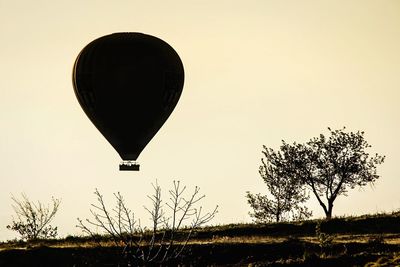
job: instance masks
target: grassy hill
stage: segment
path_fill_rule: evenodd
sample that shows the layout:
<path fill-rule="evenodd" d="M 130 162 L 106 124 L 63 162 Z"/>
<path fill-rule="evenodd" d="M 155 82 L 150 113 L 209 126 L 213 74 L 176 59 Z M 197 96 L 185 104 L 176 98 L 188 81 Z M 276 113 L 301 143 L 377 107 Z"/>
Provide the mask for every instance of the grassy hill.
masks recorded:
<path fill-rule="evenodd" d="M 164 264 L 170 266 L 180 265 L 193 266 L 218 266 L 222 265 L 241 266 L 400 266 L 400 211 L 389 214 L 366 215 L 355 217 L 342 217 L 334 218 L 328 221 L 318 220 L 284 223 L 258 224 L 235 224 L 205 227 L 198 230 L 192 237 L 181 256 Z M 11 241 L 0 243 L 0 266 L 111 266 L 124 265 L 121 247 L 114 244 L 108 236 L 99 236 L 99 240 L 95 243 L 90 237 L 81 237 L 69 236 L 63 239 L 45 240 L 40 240 L 29 242 Z"/>

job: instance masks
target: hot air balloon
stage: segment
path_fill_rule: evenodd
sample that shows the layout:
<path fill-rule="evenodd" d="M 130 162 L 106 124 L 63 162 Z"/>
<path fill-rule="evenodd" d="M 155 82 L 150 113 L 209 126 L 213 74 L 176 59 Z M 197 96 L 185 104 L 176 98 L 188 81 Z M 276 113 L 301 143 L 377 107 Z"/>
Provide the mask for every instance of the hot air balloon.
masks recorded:
<path fill-rule="evenodd" d="M 184 68 L 179 56 L 171 46 L 162 40 L 153 36 L 141 33 L 131 32 L 127 33 L 115 33 L 98 38 L 85 46 L 76 59 L 73 70 L 73 87 L 77 98 L 83 110 L 97 128 L 119 154 L 123 161 L 120 165 L 120 170 L 139 170 L 139 165 L 135 162 L 142 151 L 168 118 L 176 106 L 182 92 L 184 81 Z"/>

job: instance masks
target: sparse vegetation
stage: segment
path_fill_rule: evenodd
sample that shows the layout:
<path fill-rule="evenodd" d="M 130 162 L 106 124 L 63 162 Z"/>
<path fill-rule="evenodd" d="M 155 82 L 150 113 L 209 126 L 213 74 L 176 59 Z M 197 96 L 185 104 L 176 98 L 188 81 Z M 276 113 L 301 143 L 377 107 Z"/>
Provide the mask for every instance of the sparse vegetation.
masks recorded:
<path fill-rule="evenodd" d="M 179 181 L 174 181 L 174 185 L 173 189 L 169 190 L 169 200 L 163 205 L 161 194 L 161 187 L 157 184 L 153 186 L 154 190 L 154 194 L 149 197 L 152 202 L 152 208 L 145 208 L 151 216 L 152 227 L 148 229 L 140 225 L 140 221 L 135 218 L 133 212 L 127 207 L 123 197 L 120 193 L 114 194 L 116 201 L 116 207 L 110 211 L 106 206 L 102 195 L 96 189 L 97 204 L 92 204 L 93 210 L 91 210 L 94 219 L 87 219 L 85 224 L 82 220 L 78 218 L 79 223 L 77 226 L 92 237 L 100 245 L 98 233 L 94 232 L 90 226 L 94 226 L 108 234 L 116 246 L 123 246 L 122 253 L 128 265 L 136 264 L 141 265 L 148 263 L 162 263 L 177 259 L 183 253 L 185 248 L 196 229 L 213 219 L 217 212 L 218 206 L 211 212 L 203 213 L 203 208 L 196 206 L 206 195 L 199 195 L 200 188 L 196 187 L 191 195 L 185 198 L 186 187 L 181 185 Z M 170 211 L 167 215 L 165 209 Z"/>
<path fill-rule="evenodd" d="M 15 231 L 20 235 L 22 240 L 32 241 L 33 240 L 40 239 L 55 238 L 57 235 L 57 227 L 50 225 L 58 210 L 61 201 L 58 199 L 52 198 L 52 205 L 45 205 L 38 201 L 35 203 L 29 200 L 25 194 L 22 194 L 22 199 L 18 199 L 13 196 L 12 199 L 14 203 L 13 208 L 16 214 L 16 218 L 13 217 L 11 225 L 7 225 L 7 229 Z"/>
<path fill-rule="evenodd" d="M 204 213 L 199 203 L 205 196 L 199 194 L 200 189 L 196 186 L 193 193 L 185 196 L 186 187 L 174 181 L 172 189 L 168 191 L 168 200 L 163 203 L 160 186 L 153 184 L 154 194 L 148 196 L 153 206 L 144 208 L 151 215 L 151 227 L 143 227 L 126 204 L 124 198 L 119 192 L 114 195 L 116 203 L 114 208 L 108 208 L 101 193 L 96 189 L 97 204 L 92 204 L 92 219 L 78 220 L 78 226 L 87 236 L 80 237 L 68 236 L 64 239 L 55 239 L 58 229 L 49 224 L 57 212 L 61 201 L 53 198 L 52 208 L 31 202 L 24 194 L 21 201 L 12 197 L 17 218 L 7 228 L 18 232 L 22 239 L 0 243 L 0 266 L 9 266 L 10 259 L 16 261 L 18 266 L 28 266 L 32 261 L 19 261 L 18 253 L 27 253 L 35 263 L 43 258 L 34 253 L 56 256 L 57 260 L 52 260 L 40 266 L 60 265 L 60 258 L 66 259 L 65 266 L 105 266 L 192 265 L 201 265 L 314 266 L 391 266 L 399 263 L 400 243 L 400 212 L 352 217 L 332 217 L 333 204 L 339 195 L 346 195 L 348 190 L 374 183 L 379 178 L 376 169 L 383 162 L 385 157 L 377 154 L 371 158 L 365 150 L 371 146 L 364 140 L 364 132 L 345 132 L 345 128 L 333 131 L 329 127 L 330 135 L 327 139 L 323 134 L 306 143 L 289 145 L 285 141 L 278 152 L 264 146 L 262 164 L 258 170 L 268 189 L 268 195 L 246 193 L 246 197 L 253 210 L 250 214 L 255 220 L 256 224 L 205 226 L 218 213 L 218 205 L 214 210 Z M 313 192 L 326 215 L 326 220 L 307 220 L 312 214 L 303 204 L 310 198 L 307 188 Z M 18 249 L 27 248 L 22 252 Z"/>
<path fill-rule="evenodd" d="M 356 216 L 358 217 L 337 217 L 330 220 L 308 220 L 300 222 L 286 222 L 262 224 L 236 224 L 200 227 L 187 243 L 186 252 L 173 263 L 177 265 L 196 266 L 232 265 L 237 266 L 311 266 L 392 266 L 398 265 L 400 249 L 400 213 L 396 213 Z M 41 266 L 114 266 L 120 261 L 121 246 L 115 244 L 113 238 L 109 234 L 98 235 L 98 239 L 102 244 L 101 248 L 90 236 L 69 236 L 63 239 L 55 239 L 20 242 L 16 240 L 0 244 L 0 266 L 31 266 L 36 263 Z M 327 248 L 325 254 L 321 253 L 320 241 L 315 231 L 318 224 L 322 233 L 334 236 L 334 240 Z M 370 242 L 376 237 L 385 239 L 383 243 Z M 186 233 L 186 229 L 181 229 L 177 234 Z M 147 245 L 143 244 L 143 250 Z M 28 248 L 23 250 L 18 248 Z"/>

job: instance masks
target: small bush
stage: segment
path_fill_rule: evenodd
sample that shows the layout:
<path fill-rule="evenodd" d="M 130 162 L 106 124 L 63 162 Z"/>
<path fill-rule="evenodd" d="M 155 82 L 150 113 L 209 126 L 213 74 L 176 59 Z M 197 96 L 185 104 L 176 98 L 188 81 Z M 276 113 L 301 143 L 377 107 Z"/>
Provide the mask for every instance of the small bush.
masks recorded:
<path fill-rule="evenodd" d="M 11 225 L 6 225 L 7 229 L 12 230 L 17 232 L 21 235 L 21 239 L 28 241 L 39 239 L 55 238 L 57 235 L 57 227 L 50 226 L 50 223 L 55 216 L 58 210 L 61 201 L 58 199 L 52 198 L 52 207 L 43 205 L 39 200 L 37 203 L 31 202 L 25 194 L 22 194 L 22 199 L 20 200 L 14 197 L 11 198 L 14 202 L 13 208 L 17 216 L 16 220 L 13 218 Z"/>

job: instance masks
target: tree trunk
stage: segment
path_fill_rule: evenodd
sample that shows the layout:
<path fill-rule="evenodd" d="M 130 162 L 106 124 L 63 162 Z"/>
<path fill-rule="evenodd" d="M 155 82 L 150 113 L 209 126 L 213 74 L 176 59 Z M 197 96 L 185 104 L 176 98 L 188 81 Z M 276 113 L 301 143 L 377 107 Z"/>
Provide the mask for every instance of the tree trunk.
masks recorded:
<path fill-rule="evenodd" d="M 328 201 L 328 208 L 326 211 L 325 209 L 326 219 L 328 219 L 328 220 L 332 218 L 333 203 L 332 201 Z"/>
<path fill-rule="evenodd" d="M 277 208 L 275 216 L 276 214 L 276 222 L 279 222 L 280 220 L 281 211 L 280 206 L 279 200 L 278 198 Z"/>

